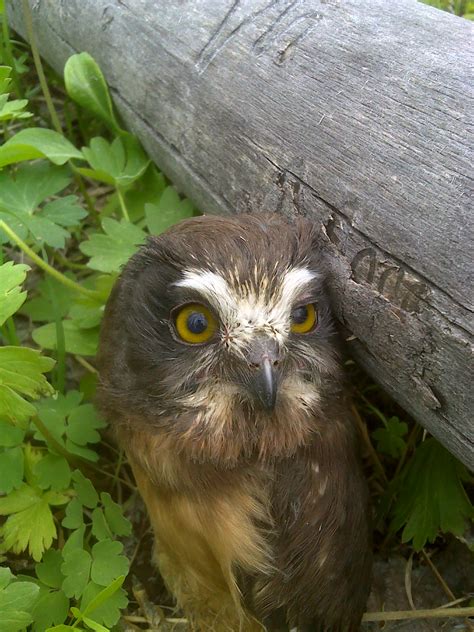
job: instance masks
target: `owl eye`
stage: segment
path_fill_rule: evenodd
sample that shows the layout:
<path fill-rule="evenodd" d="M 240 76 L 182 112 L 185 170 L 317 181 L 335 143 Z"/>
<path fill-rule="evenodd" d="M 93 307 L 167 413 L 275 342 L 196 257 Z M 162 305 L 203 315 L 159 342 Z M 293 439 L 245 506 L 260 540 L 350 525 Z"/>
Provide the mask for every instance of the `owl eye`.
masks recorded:
<path fill-rule="evenodd" d="M 317 313 L 314 304 L 308 304 L 306 305 L 298 306 L 292 310 L 291 317 L 291 332 L 300 334 L 307 333 L 314 329 L 317 323 Z"/>
<path fill-rule="evenodd" d="M 191 303 L 180 308 L 174 316 L 176 330 L 181 339 L 188 343 L 195 344 L 204 343 L 211 339 L 217 328 L 217 323 L 215 318 L 208 308 L 203 305 L 196 303 Z"/>

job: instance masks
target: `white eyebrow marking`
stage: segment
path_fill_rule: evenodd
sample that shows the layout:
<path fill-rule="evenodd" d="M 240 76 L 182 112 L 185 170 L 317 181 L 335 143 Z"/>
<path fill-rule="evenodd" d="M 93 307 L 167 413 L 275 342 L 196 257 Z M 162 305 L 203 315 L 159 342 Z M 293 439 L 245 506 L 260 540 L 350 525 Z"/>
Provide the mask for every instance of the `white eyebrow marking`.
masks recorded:
<path fill-rule="evenodd" d="M 182 279 L 174 283 L 174 286 L 192 289 L 197 291 L 208 300 L 215 309 L 221 311 L 223 304 L 229 305 L 236 302 L 236 297 L 231 291 L 227 282 L 222 276 L 208 270 L 191 269 L 185 271 Z"/>
<path fill-rule="evenodd" d="M 305 268 L 295 268 L 284 273 L 279 286 L 269 301 L 264 300 L 269 280 L 264 271 L 260 276 L 255 268 L 255 289 L 246 283 L 237 288 L 231 287 L 224 277 L 209 270 L 197 269 L 184 270 L 183 278 L 173 284 L 178 287 L 193 289 L 201 294 L 219 314 L 228 332 L 229 346 L 238 351 L 250 344 L 256 331 L 262 331 L 275 338 L 280 345 L 284 344 L 290 330 L 290 315 L 296 299 L 310 282 L 319 275 Z"/>
<path fill-rule="evenodd" d="M 296 268 L 287 272 L 284 277 L 282 284 L 281 295 L 281 303 L 291 306 L 298 295 L 304 287 L 317 277 L 316 273 L 311 271 L 306 268 Z"/>

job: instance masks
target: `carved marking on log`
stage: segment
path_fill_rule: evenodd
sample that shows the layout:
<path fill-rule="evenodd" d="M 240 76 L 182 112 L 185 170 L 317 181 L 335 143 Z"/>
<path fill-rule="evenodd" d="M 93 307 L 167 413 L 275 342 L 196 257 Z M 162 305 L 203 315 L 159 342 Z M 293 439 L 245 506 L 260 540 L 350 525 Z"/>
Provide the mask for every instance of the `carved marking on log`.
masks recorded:
<path fill-rule="evenodd" d="M 256 26 L 258 21 L 262 26 L 263 30 L 254 40 L 251 46 L 252 51 L 258 56 L 274 48 L 274 60 L 279 66 L 291 58 L 296 45 L 314 29 L 318 21 L 322 20 L 322 15 L 315 11 L 308 11 L 303 0 L 272 0 L 260 8 L 250 10 L 256 5 L 255 0 L 234 0 L 228 11 L 212 33 L 210 38 L 200 52 L 196 62 L 196 67 L 199 73 L 204 72 L 211 62 L 227 46 L 243 27 L 251 24 Z M 267 14 L 277 12 L 275 17 Z"/>
<path fill-rule="evenodd" d="M 359 283 L 365 283 L 371 286 L 391 302 L 397 305 L 403 310 L 416 313 L 421 311 L 420 301 L 428 296 L 430 288 L 413 273 L 400 265 L 387 261 L 386 258 L 377 260 L 377 254 L 375 248 L 365 248 L 356 254 L 351 264 L 353 280 Z"/>

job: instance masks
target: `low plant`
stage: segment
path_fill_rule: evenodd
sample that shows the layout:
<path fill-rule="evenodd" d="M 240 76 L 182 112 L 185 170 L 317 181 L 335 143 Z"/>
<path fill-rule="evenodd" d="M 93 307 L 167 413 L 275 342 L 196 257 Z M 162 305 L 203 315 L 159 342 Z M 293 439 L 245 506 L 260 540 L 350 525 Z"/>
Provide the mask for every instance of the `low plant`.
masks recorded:
<path fill-rule="evenodd" d="M 62 106 L 58 113 L 48 89 L 40 93 L 27 46 L 10 38 L 4 7 L 0 0 L 0 15 L 3 26 L 0 53 L 0 113 L 3 135 L 0 148 L 0 515 L 0 632 L 31 629 L 35 631 L 93 630 L 98 632 L 115 628 L 130 598 L 123 586 L 130 564 L 121 540 L 131 534 L 131 524 L 126 516 L 134 487 L 120 453 L 110 444 L 102 421 L 92 405 L 98 372 L 93 363 L 104 305 L 121 267 L 149 234 L 158 234 L 175 222 L 198 213 L 189 200 L 182 197 L 146 155 L 137 138 L 124 129 L 114 109 L 104 77 L 93 58 L 86 53 L 73 55 L 66 64 L 63 84 L 54 80 Z M 464 484 L 470 480 L 466 469 L 433 438 L 423 438 L 415 425 L 382 413 L 365 390 L 356 413 L 369 419 L 377 452 L 368 439 L 372 476 L 378 481 L 379 523 L 418 550 L 447 531 L 461 537 L 473 512 Z"/>

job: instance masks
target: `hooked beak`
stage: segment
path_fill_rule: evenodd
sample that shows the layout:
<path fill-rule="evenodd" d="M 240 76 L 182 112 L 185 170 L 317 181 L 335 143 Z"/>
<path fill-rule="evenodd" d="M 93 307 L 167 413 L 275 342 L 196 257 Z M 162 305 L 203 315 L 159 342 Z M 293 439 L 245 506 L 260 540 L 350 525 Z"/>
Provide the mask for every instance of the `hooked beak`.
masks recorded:
<path fill-rule="evenodd" d="M 276 350 L 271 348 L 271 346 L 267 343 L 262 345 L 257 345 L 249 358 L 251 366 L 254 372 L 251 383 L 251 388 L 254 394 L 265 410 L 270 411 L 274 409 L 277 397 L 278 383 L 277 373 L 278 357 Z"/>

